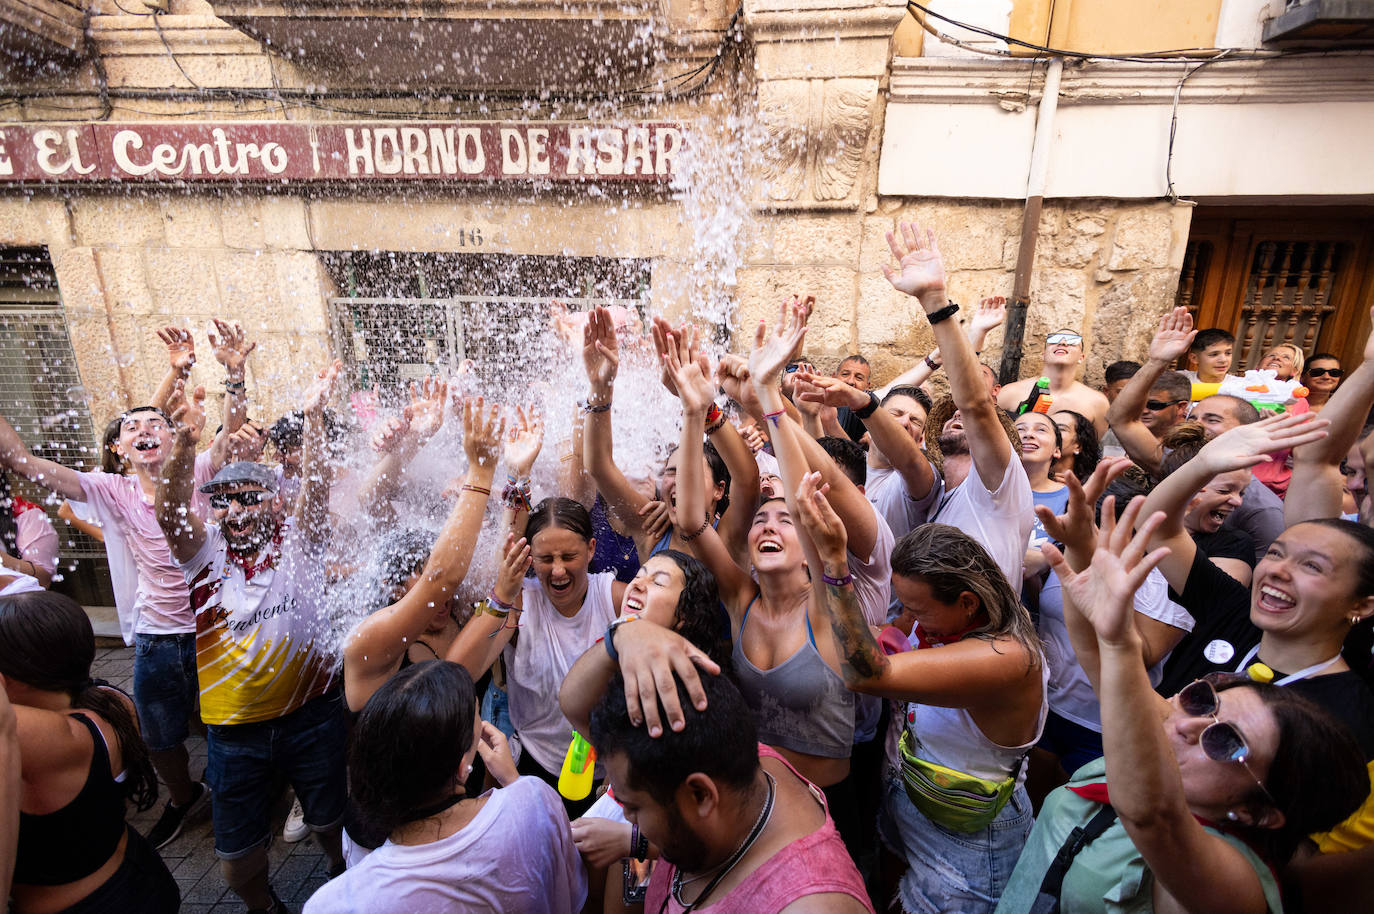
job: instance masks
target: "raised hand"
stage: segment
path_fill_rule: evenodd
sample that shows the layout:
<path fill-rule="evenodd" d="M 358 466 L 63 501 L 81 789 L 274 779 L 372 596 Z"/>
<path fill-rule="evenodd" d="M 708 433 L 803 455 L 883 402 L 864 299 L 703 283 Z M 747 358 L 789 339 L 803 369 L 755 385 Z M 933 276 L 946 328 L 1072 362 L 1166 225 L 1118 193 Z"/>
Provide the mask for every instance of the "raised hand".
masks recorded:
<path fill-rule="evenodd" d="M 669 506 L 665 501 L 654 500 L 645 503 L 637 513 L 642 519 L 642 527 L 646 538 L 652 542 L 658 542 L 671 526 Z"/>
<path fill-rule="evenodd" d="M 410 426 L 403 415 L 385 419 L 378 427 L 371 440 L 371 445 L 376 452 L 383 454 L 388 454 L 398 451 L 405 442 Z"/>
<path fill-rule="evenodd" d="M 494 593 L 503 603 L 514 604 L 521 591 L 522 581 L 530 563 L 531 548 L 524 537 L 516 538 L 514 533 L 508 533 L 493 588 Z"/>
<path fill-rule="evenodd" d="M 1143 496 L 1133 500 L 1118 523 L 1115 517 L 1115 497 L 1108 498 L 1103 505 L 1103 521 L 1089 568 L 1079 572 L 1072 571 L 1057 548 L 1047 542 L 1041 549 L 1059 578 L 1073 608 L 1089 622 L 1101 643 L 1128 647 L 1139 638 L 1133 617 L 1134 595 L 1149 574 L 1171 551 L 1165 546 L 1145 554 L 1151 537 L 1164 518 L 1163 512 L 1157 512 L 1141 524 L 1139 531 L 1131 535 L 1145 501 Z"/>
<path fill-rule="evenodd" d="M 660 701 L 673 731 L 680 731 L 685 724 L 673 673 L 682 681 L 694 706 L 700 710 L 706 708 L 706 698 L 697 669 L 717 676 L 721 669 L 704 652 L 678 633 L 642 618 L 631 623 L 619 626 L 614 633 L 615 643 L 625 684 L 625 695 L 628 715 L 633 725 L 644 724 L 651 738 L 661 736 L 663 723 L 659 713 Z"/>
<path fill-rule="evenodd" d="M 933 230 L 922 230 L 918 224 L 900 221 L 897 232 L 889 232 L 885 235 L 891 251 L 898 264 L 896 269 L 884 263 L 882 272 L 896 290 L 922 299 L 923 306 L 928 312 L 943 307 L 946 301 L 945 288 L 945 269 Z"/>
<path fill-rule="evenodd" d="M 463 405 L 463 445 L 470 467 L 494 467 L 498 456 L 498 451 L 505 427 L 505 420 L 501 417 L 499 406 L 493 404 L 490 408 L 486 408 L 482 397 L 465 398 Z"/>
<path fill-rule="evenodd" d="M 800 524 L 811 539 L 823 563 L 827 565 L 840 565 L 847 562 L 847 532 L 842 522 L 827 500 L 829 485 L 822 482 L 822 474 L 818 472 L 808 472 L 803 476 L 796 493 L 797 507 Z"/>
<path fill-rule="evenodd" d="M 1197 332 L 1193 327 L 1193 318 L 1185 307 L 1176 307 L 1161 318 L 1159 329 L 1152 340 L 1148 352 L 1148 359 L 1170 365 L 1188 352 Z"/>
<path fill-rule="evenodd" d="M 588 313 L 583 335 L 583 361 L 589 381 L 595 386 L 608 386 L 613 383 L 618 371 L 619 359 L 619 344 L 613 321 L 608 310 L 602 307 L 597 307 Z"/>
<path fill-rule="evenodd" d="M 525 407 L 518 406 L 508 425 L 504 450 L 504 458 L 508 473 L 512 474 L 521 479 L 528 478 L 542 446 L 544 430 L 542 418 L 532 407 L 527 411 Z"/>
<path fill-rule="evenodd" d="M 409 402 L 403 409 L 402 413 L 410 434 L 417 446 L 423 445 L 442 427 L 448 395 L 448 382 L 433 376 L 428 376 L 419 384 L 412 382 L 409 391 Z"/>
<path fill-rule="evenodd" d="M 803 371 L 798 371 L 795 376 L 797 381 L 802 382 L 797 398 L 803 401 L 817 403 L 830 407 L 846 406 L 852 409 L 860 409 L 868 405 L 869 401 L 867 394 L 836 378 Z"/>
<path fill-rule="evenodd" d="M 218 319 L 213 319 L 214 331 L 210 332 L 209 338 L 215 358 L 223 365 L 229 375 L 241 378 L 248 357 L 256 347 L 256 342 L 247 340 L 245 332 L 238 322 L 229 322 Z"/>
<path fill-rule="evenodd" d="M 977 310 L 971 315 L 969 327 L 971 335 L 976 333 L 984 336 L 992 330 L 1000 326 L 1005 322 L 1007 313 L 1005 296 L 995 296 L 982 299 Z"/>
<path fill-rule="evenodd" d="M 189 445 L 198 444 L 206 421 L 204 403 L 206 394 L 203 386 L 197 386 L 188 398 L 186 394 L 186 381 L 179 379 L 175 384 L 167 406 L 172 410 L 171 418 L 176 427 L 176 433 L 179 439 Z"/>
<path fill-rule="evenodd" d="M 754 421 L 743 423 L 737 427 L 739 433 L 751 450 L 756 454 L 768 444 L 769 439 Z"/>
<path fill-rule="evenodd" d="M 722 390 L 743 408 L 746 414 L 756 417 L 762 417 L 763 411 L 750 381 L 750 372 L 744 357 L 736 354 L 728 354 L 721 357 L 716 369 L 716 379 Z"/>
<path fill-rule="evenodd" d="M 1271 460 L 1269 454 L 1310 443 L 1326 436 L 1330 421 L 1310 413 L 1284 413 L 1231 429 L 1218 436 L 1204 446 L 1195 458 L 1214 475 L 1254 466 Z"/>
<path fill-rule="evenodd" d="M 651 337 L 656 356 L 662 368 L 660 381 L 673 397 L 678 397 L 678 390 L 665 360 L 669 346 L 668 339 L 673 332 L 672 326 L 660 316 L 653 316 L 651 324 Z"/>
<path fill-rule="evenodd" d="M 157 335 L 167 348 L 170 367 L 184 376 L 188 374 L 195 363 L 195 357 L 193 337 L 190 330 L 170 326 L 157 330 Z"/>
<path fill-rule="evenodd" d="M 1069 491 L 1066 514 L 1055 515 L 1052 509 L 1044 505 L 1036 506 L 1035 511 L 1050 538 L 1064 544 L 1066 551 L 1085 556 L 1092 551 L 1097 531 L 1094 508 L 1108 485 L 1134 465 L 1128 457 L 1105 458 L 1097 466 L 1084 487 L 1073 474 L 1067 474 L 1065 481 Z"/>
<path fill-rule="evenodd" d="M 782 370 L 805 335 L 806 327 L 802 303 L 794 296 L 792 300 L 782 304 L 778 322 L 770 335 L 765 322 L 761 319 L 755 333 L 754 348 L 748 359 L 749 374 L 756 390 L 776 387 Z"/>
<path fill-rule="evenodd" d="M 664 349 L 662 359 L 665 375 L 672 379 L 672 387 L 683 402 L 684 412 L 706 412 L 716 395 L 716 385 L 712 383 L 709 363 L 705 354 L 699 351 L 697 329 L 693 325 L 676 332 L 668 330 L 664 336 Z M 658 345 L 657 328 L 654 345 Z"/>
<path fill-rule="evenodd" d="M 256 428 L 250 423 L 246 423 L 237 430 L 228 436 L 226 443 L 229 461 L 239 461 L 256 462 L 261 456 L 267 441 L 266 433 Z"/>
<path fill-rule="evenodd" d="M 306 416 L 321 416 L 325 406 L 333 394 L 334 389 L 342 370 L 342 362 L 336 359 L 329 365 L 318 373 L 317 378 L 307 392 L 303 404 L 303 411 Z"/>

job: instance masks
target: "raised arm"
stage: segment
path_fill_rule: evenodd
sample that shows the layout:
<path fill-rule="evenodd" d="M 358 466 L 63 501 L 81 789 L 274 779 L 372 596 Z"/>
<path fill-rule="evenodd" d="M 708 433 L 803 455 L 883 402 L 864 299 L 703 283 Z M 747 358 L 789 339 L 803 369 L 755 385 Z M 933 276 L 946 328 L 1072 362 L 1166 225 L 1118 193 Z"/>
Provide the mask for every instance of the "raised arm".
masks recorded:
<path fill-rule="evenodd" d="M 167 348 L 169 368 L 154 394 L 151 405 L 166 413 L 177 380 L 189 384 L 191 370 L 195 363 L 194 341 L 190 329 L 167 326 L 157 331 L 157 335 Z"/>
<path fill-rule="evenodd" d="M 884 407 L 878 406 L 867 417 L 859 416 L 869 434 L 871 446 L 876 447 L 903 479 L 910 498 L 919 499 L 927 495 L 934 483 L 934 470 L 916 442 Z M 832 406 L 848 406 L 855 414 L 873 404 L 878 396 L 857 390 L 836 378 L 805 374 L 798 379 L 811 384 L 809 390 L 802 391 L 800 398 L 820 400 Z"/>
<path fill-rule="evenodd" d="M 226 399 L 223 420 L 223 431 L 230 435 L 241 426 L 247 417 L 246 365 L 249 356 L 256 349 L 256 342 L 248 340 L 240 323 L 214 319 L 215 330 L 209 337 L 215 358 L 224 368 L 226 373 L 225 384 Z"/>
<path fill-rule="evenodd" d="M 441 428 L 450 405 L 448 383 L 431 375 L 418 384 L 412 381 L 409 391 L 409 401 L 400 414 L 387 420 L 373 437 L 372 447 L 381 455 L 370 471 L 359 491 L 359 502 L 364 513 L 373 517 L 389 518 L 392 514 L 392 505 L 400 486 L 406 466 Z"/>
<path fill-rule="evenodd" d="M 1313 442 L 1326 435 L 1327 418 L 1305 414 L 1282 414 L 1231 429 L 1206 444 L 1195 457 L 1160 482 L 1149 495 L 1144 508 L 1144 517 L 1163 512 L 1165 519 L 1154 531 L 1151 546 L 1168 546 L 1171 553 L 1160 562 L 1160 569 L 1176 592 L 1183 593 L 1198 548 L 1183 526 L 1183 517 L 1188 503 L 1207 482 L 1218 474 L 1251 467 L 1269 460 L 1267 454 Z"/>
<path fill-rule="evenodd" d="M 1183 911 L 1256 912 L 1266 910 L 1261 884 L 1246 859 L 1220 837 L 1208 833 L 1193 815 L 1186 799 L 1179 764 L 1163 726 L 1171 705 L 1153 693 L 1141 656 L 1141 642 L 1132 618 L 1132 597 L 1150 570 L 1164 557 L 1162 548 L 1145 555 L 1158 515 L 1144 520 L 1137 535 L 1131 538 L 1131 512 L 1140 509 L 1137 501 L 1118 527 L 1110 517 L 1104 517 L 1101 537 L 1089 571 L 1070 575 L 1064 583 L 1066 612 L 1081 612 L 1095 631 L 1101 659 L 1100 681 L 1096 685 L 1100 703 L 1107 779 L 1112 786 L 1111 801 L 1136 849 L 1141 853 L 1157 883 L 1155 896 L 1166 895 Z"/>
<path fill-rule="evenodd" d="M 895 288 L 918 299 L 927 317 L 933 317 L 932 329 L 943 358 L 952 396 L 961 416 L 973 464 L 983 485 L 990 491 L 998 490 L 1014 455 L 1011 443 L 1001 423 L 996 405 L 988 391 L 972 347 L 956 322 L 949 320 L 958 310 L 947 301 L 945 270 L 933 230 L 922 231 L 913 223 L 900 223 L 898 233 L 887 233 L 889 246 L 898 263 L 897 270 L 884 263 L 884 274 Z"/>
<path fill-rule="evenodd" d="M 643 524 L 639 511 L 649 501 L 630 482 L 614 461 L 611 415 L 614 385 L 619 363 L 619 345 L 612 318 L 606 309 L 598 307 L 589 312 L 584 330 L 583 359 L 589 383 L 584 431 L 583 457 L 585 466 L 608 507 L 622 527 L 638 540 Z"/>
<path fill-rule="evenodd" d="M 500 547 L 500 561 L 492 591 L 463 628 L 447 652 L 445 659 L 463 665 L 474 679 L 480 678 L 492 665 L 518 628 L 523 606 L 522 580 L 530 564 L 531 549 L 524 538 L 508 532 Z"/>
<path fill-rule="evenodd" d="M 1129 457 L 1153 476 L 1158 474 L 1163 456 L 1163 448 L 1159 440 L 1139 419 L 1158 378 L 1187 352 L 1197 332 L 1193 327 L 1193 320 L 1186 308 L 1178 307 L 1161 318 L 1160 327 L 1151 342 L 1146 362 L 1124 387 L 1107 411 L 1107 422 Z"/>
<path fill-rule="evenodd" d="M 1007 312 L 1005 296 L 993 296 L 981 300 L 979 307 L 972 315 L 967 327 L 966 334 L 976 356 L 981 356 L 988 334 L 1005 322 Z M 876 391 L 880 399 L 897 386 L 919 386 L 931 377 L 943 364 L 938 346 L 919 362 Z"/>
<path fill-rule="evenodd" d="M 190 397 L 185 396 L 185 383 L 178 380 L 168 401 L 176 404 L 171 417 L 177 427 L 171 455 L 163 465 L 155 497 L 155 513 L 173 556 L 179 562 L 187 562 L 196 556 L 205 543 L 206 534 L 203 522 L 191 508 L 194 485 L 194 465 L 196 450 L 205 423 L 203 387 L 197 387 Z"/>
<path fill-rule="evenodd" d="M 303 407 L 305 426 L 302 460 L 302 488 L 296 508 L 295 516 L 308 540 L 314 543 L 323 543 L 329 538 L 330 520 L 328 509 L 331 472 L 327 460 L 327 448 L 323 412 L 341 372 L 343 362 L 336 360 L 320 372 L 315 383 L 307 393 Z"/>
<path fill-rule="evenodd" d="M 1288 527 L 1309 519 L 1340 517 L 1344 482 L 1339 466 L 1356 442 L 1374 403 L 1374 329 L 1365 344 L 1361 363 L 1332 395 L 1320 415 L 1331 422 L 1327 437 L 1295 449 L 1293 453 L 1293 471 L 1284 503 L 1284 524 Z M 1374 321 L 1373 307 L 1370 321 Z"/>
<path fill-rule="evenodd" d="M 679 478 L 676 487 L 678 516 L 683 535 L 691 537 L 696 553 L 716 578 L 724 605 L 732 613 L 741 608 L 739 604 L 753 592 L 753 581 L 735 558 L 720 530 L 705 522 L 698 532 L 689 519 L 706 517 L 704 468 L 703 426 L 715 392 L 704 354 L 693 353 L 690 340 L 669 332 L 662 357 L 666 376 L 673 382 L 683 406 L 683 424 L 679 449 Z M 751 524 L 753 512 L 740 504 L 740 512 Z"/>
<path fill-rule="evenodd" d="M 0 416 L 0 464 L 21 476 L 69 500 L 84 501 L 85 495 L 80 482 L 80 474 L 76 471 L 47 459 L 34 456 L 28 449 L 8 421 Z"/>
<path fill-rule="evenodd" d="M 495 408 L 488 412 L 464 411 L 464 448 L 469 463 L 457 502 L 434 545 L 419 579 L 399 601 L 369 616 L 355 628 L 345 645 L 344 657 L 345 687 L 349 708 L 358 711 L 395 670 L 396 665 L 411 643 L 422 634 L 436 607 L 450 599 L 468 572 L 495 476 L 501 426 Z"/>

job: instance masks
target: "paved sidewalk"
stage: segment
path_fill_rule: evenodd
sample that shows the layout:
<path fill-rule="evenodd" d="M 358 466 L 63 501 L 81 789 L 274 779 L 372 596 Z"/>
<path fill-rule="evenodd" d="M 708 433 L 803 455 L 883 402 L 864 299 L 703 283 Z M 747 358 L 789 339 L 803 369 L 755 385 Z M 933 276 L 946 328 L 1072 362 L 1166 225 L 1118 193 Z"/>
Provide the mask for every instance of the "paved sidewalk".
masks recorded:
<path fill-rule="evenodd" d="M 179 837 L 159 852 L 181 888 L 183 914 L 240 914 L 247 909 L 227 887 L 214 854 L 210 816 L 208 811 L 187 825 Z M 310 838 L 293 845 L 280 841 L 280 832 L 288 811 L 288 792 L 274 810 L 274 839 L 269 851 L 272 885 L 293 912 L 299 912 L 307 898 L 326 881 L 327 863 L 317 844 Z M 93 678 L 104 679 L 132 693 L 133 648 L 125 647 L 98 647 L 92 674 Z M 199 776 L 206 764 L 206 743 L 203 735 L 193 733 L 188 743 L 193 776 Z M 130 823 L 145 835 L 161 813 L 167 797 L 164 789 L 151 810 L 133 816 Z"/>

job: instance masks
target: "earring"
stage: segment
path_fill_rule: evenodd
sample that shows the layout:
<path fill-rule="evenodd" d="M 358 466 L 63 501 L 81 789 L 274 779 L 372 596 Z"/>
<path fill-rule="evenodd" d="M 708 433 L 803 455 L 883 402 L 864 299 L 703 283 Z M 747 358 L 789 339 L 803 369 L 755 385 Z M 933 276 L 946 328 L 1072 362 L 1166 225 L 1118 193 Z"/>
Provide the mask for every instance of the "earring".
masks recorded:
<path fill-rule="evenodd" d="M 1239 815 L 1233 810 L 1229 810 L 1226 815 L 1229 821 L 1235 822 L 1239 820 Z"/>
<path fill-rule="evenodd" d="M 1360 621 L 1360 616 L 1357 614 L 1352 614 L 1350 621 L 1352 626 L 1358 625 Z"/>
<path fill-rule="evenodd" d="M 462 777 L 464 781 L 471 776 L 474 766 L 471 764 L 464 766 L 464 768 Z"/>

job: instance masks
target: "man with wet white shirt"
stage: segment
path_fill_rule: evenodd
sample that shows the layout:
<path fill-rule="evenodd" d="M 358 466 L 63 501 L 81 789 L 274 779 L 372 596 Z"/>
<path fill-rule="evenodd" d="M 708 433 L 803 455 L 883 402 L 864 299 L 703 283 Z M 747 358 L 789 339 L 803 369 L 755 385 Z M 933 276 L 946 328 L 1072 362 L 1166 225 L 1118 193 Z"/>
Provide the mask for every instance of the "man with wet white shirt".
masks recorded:
<path fill-rule="evenodd" d="M 342 872 L 341 831 L 345 802 L 345 723 L 331 658 L 323 643 L 329 632 L 323 609 L 325 541 L 328 535 L 328 470 L 324 461 L 323 405 L 341 366 L 337 362 L 322 374 L 307 398 L 301 496 L 291 512 L 279 496 L 275 470 L 257 463 L 231 462 L 199 489 L 209 497 L 214 523 L 207 525 L 189 509 L 193 488 L 191 462 L 204 422 L 203 391 L 176 397 L 177 438 L 156 498 L 157 519 L 189 587 L 195 619 L 202 716 L 208 729 L 207 777 L 214 789 L 214 847 L 229 886 L 254 911 L 285 912 L 269 883 L 267 854 L 274 775 L 285 775 L 303 806 L 305 820 L 330 859 L 332 873 Z"/>

